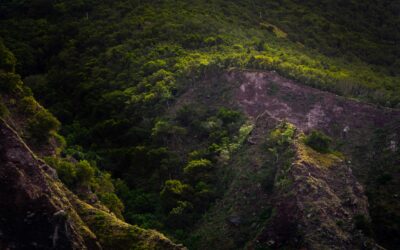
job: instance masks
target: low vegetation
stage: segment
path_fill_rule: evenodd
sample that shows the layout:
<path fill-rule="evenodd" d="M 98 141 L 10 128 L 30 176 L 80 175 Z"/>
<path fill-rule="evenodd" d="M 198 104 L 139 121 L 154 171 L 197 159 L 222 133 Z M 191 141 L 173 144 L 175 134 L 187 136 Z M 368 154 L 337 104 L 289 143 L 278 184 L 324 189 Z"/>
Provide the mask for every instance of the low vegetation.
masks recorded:
<path fill-rule="evenodd" d="M 304 141 L 306 145 L 321 153 L 327 153 L 331 151 L 330 146 L 332 139 L 326 135 L 321 132 L 317 131 L 311 131 L 311 133 L 305 137 Z"/>
<path fill-rule="evenodd" d="M 203 79 L 209 79 L 231 69 L 274 70 L 286 77 L 307 85 L 349 97 L 387 107 L 400 107 L 400 61 L 398 19 L 398 5 L 393 1 L 325 1 L 271 1 L 251 0 L 239 1 L 205 0 L 184 1 L 176 0 L 144 1 L 139 0 L 19 1 L 8 0 L 0 6 L 1 15 L 0 44 L 0 117 L 19 111 L 28 124 L 22 133 L 30 143 L 43 146 L 61 133 L 67 145 L 58 149 L 64 157 L 48 158 L 48 162 L 57 170 L 61 179 L 72 189 L 90 188 L 105 205 L 118 216 L 142 227 L 159 229 L 181 238 L 185 238 L 183 231 L 194 225 L 221 194 L 218 171 L 229 165 L 233 155 L 239 151 L 254 127 L 236 106 L 221 100 L 230 99 L 225 96 L 202 95 L 200 103 L 180 103 L 182 95 Z M 286 150 L 296 132 L 294 127 L 287 124 L 271 132 L 268 153 L 275 162 L 291 159 L 291 150 Z M 305 139 L 304 143 L 314 151 L 304 151 L 320 156 L 320 161 L 332 157 L 331 138 L 317 131 L 312 131 Z M 279 185 L 283 187 L 289 183 L 278 173 Z M 33 94 L 49 111 L 34 101 Z M 381 177 L 381 182 L 390 183 L 390 178 Z M 215 99 L 219 99 L 216 105 L 207 105 Z M 264 188 L 273 189 L 268 180 Z M 265 178 L 271 180 L 275 173 L 269 169 L 271 176 Z M 277 89 L 271 89 L 270 96 L 276 94 Z"/>

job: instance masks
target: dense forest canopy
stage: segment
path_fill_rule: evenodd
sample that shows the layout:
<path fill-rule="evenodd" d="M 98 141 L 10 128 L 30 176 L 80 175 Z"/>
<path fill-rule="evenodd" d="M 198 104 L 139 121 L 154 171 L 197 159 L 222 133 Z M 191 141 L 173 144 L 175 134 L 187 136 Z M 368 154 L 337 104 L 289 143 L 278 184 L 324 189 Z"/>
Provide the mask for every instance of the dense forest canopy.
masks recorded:
<path fill-rule="evenodd" d="M 58 170 L 63 181 L 73 189 L 83 182 L 92 182 L 103 200 L 118 216 L 142 227 L 160 229 L 189 244 L 190 229 L 222 194 L 224 182 L 218 180 L 222 170 L 218 166 L 226 164 L 252 129 L 238 108 L 225 102 L 214 102 L 212 94 L 200 105 L 176 105 L 178 98 L 195 84 L 204 78 L 211 79 L 222 72 L 235 69 L 274 70 L 286 77 L 316 88 L 384 107 L 400 108 L 400 2 L 388 0 L 313 0 L 309 1 L 291 0 L 268 1 L 264 0 L 225 1 L 219 0 L 153 0 L 149 1 L 135 0 L 5 0 L 0 3 L 0 32 L 2 51 L 12 52 L 16 59 L 15 69 L 40 103 L 51 111 L 62 124 L 60 132 L 68 146 L 62 150 L 61 156 L 77 159 L 74 164 L 51 158 L 46 160 Z M 229 90 L 220 89 L 222 93 L 229 95 Z"/>

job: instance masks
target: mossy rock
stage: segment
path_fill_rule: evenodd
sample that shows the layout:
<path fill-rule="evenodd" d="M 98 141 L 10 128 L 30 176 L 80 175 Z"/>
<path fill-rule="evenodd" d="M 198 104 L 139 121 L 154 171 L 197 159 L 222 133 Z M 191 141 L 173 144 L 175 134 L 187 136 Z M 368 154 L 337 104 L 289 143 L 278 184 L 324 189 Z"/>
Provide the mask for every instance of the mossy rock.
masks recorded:
<path fill-rule="evenodd" d="M 163 235 L 153 230 L 146 230 L 133 225 L 128 224 L 117 218 L 114 214 L 108 213 L 99 209 L 95 208 L 88 204 L 76 199 L 75 204 L 78 213 L 82 219 L 95 234 L 98 238 L 100 243 L 104 249 L 122 250 L 129 249 L 135 250 L 176 249 L 185 249 L 182 246 L 176 245 Z"/>
<path fill-rule="evenodd" d="M 303 161 L 322 168 L 327 168 L 334 165 L 335 164 L 342 161 L 343 159 L 341 158 L 339 153 L 333 154 L 335 153 L 321 153 L 304 144 L 300 142 L 298 142 L 294 145 L 296 145 L 298 158 L 299 161 Z"/>

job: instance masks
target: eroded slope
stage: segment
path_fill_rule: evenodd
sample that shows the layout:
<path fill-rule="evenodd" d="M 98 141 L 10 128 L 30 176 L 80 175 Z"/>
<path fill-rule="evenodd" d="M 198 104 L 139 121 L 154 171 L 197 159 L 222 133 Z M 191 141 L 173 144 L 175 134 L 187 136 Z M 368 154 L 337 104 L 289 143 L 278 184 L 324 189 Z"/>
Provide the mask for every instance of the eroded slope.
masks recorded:
<path fill-rule="evenodd" d="M 375 106 L 344 98 L 331 93 L 305 86 L 283 77 L 274 71 L 270 72 L 245 71 L 245 72 L 233 71 L 226 75 L 227 81 L 241 84 L 236 93 L 236 97 L 240 105 L 249 116 L 255 118 L 259 118 L 264 115 L 279 120 L 286 120 L 294 125 L 303 131 L 314 129 L 323 130 L 330 134 L 340 137 L 343 131 L 347 126 L 348 135 L 351 136 L 364 132 L 373 128 L 380 127 L 390 122 L 400 119 L 400 112 L 396 110 Z"/>
<path fill-rule="evenodd" d="M 156 231 L 142 229 L 128 224 L 118 219 L 114 214 L 94 207 L 79 199 L 62 184 L 58 179 L 55 171 L 34 155 L 14 130 L 2 120 L 0 124 L 0 155 L 1 159 L 0 170 L 0 248 L 5 249 L 183 249 L 183 246 L 177 246 L 164 236 Z"/>
<path fill-rule="evenodd" d="M 370 237 L 375 237 L 368 225 L 370 209 L 363 185 L 369 187 L 371 166 L 365 159 L 376 151 L 369 147 L 377 130 L 382 129 L 391 140 L 382 140 L 381 147 L 395 154 L 398 142 L 400 113 L 398 110 L 383 108 L 349 99 L 299 84 L 274 72 L 242 71 L 234 70 L 217 77 L 209 77 L 202 82 L 201 87 L 208 90 L 200 94 L 192 90 L 183 95 L 181 99 L 187 102 L 204 100 L 212 105 L 219 103 L 241 108 L 254 124 L 254 128 L 247 141 L 229 164 L 232 179 L 223 198 L 213 207 L 195 231 L 192 238 L 195 246 L 199 249 L 210 249 L 217 246 L 223 249 L 255 248 L 259 247 L 274 248 L 290 247 L 295 248 L 305 247 L 311 249 L 352 249 L 364 247 L 378 247 Z M 322 131 L 333 138 L 332 152 L 337 150 L 343 153 L 319 153 L 305 145 L 300 137 L 302 133 L 308 133 L 314 130 Z M 269 134 L 282 122 L 290 122 L 296 132 L 291 145 L 281 152 L 273 146 Z M 383 187 L 389 190 L 397 185 L 398 178 L 394 177 L 390 185 Z M 214 92 L 231 87 L 219 99 Z M 394 202 L 393 208 L 398 207 L 398 202 Z M 367 224 L 360 226 L 360 220 Z M 206 232 L 219 232 L 212 235 Z"/>

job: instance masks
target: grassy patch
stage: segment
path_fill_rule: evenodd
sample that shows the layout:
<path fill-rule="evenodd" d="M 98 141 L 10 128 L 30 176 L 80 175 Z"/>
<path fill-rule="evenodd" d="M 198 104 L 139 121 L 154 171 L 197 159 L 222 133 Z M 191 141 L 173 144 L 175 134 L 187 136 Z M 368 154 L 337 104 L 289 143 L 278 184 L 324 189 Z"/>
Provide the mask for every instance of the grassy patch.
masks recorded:
<path fill-rule="evenodd" d="M 300 142 L 296 144 L 297 152 L 299 157 L 298 161 L 303 161 L 310 164 L 320 167 L 325 168 L 329 167 L 343 160 L 343 156 L 339 153 L 321 153 L 307 146 Z"/>

